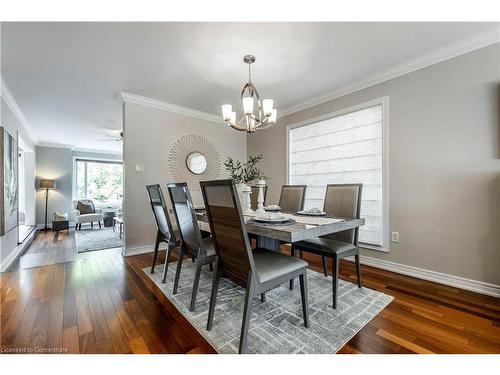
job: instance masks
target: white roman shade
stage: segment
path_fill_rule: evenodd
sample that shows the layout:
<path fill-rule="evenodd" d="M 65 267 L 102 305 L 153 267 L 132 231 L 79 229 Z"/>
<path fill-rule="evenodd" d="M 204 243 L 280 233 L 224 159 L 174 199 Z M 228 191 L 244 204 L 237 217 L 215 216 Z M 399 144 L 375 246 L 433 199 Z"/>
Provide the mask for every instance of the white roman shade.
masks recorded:
<path fill-rule="evenodd" d="M 382 183 L 383 151 L 382 142 L 383 138 L 383 109 L 381 104 L 325 120 L 294 128 L 289 129 L 289 184 L 307 184 L 307 190 L 305 204 L 306 209 L 314 207 L 322 209 L 327 184 L 356 183 L 363 183 L 361 214 L 366 220 L 366 225 L 360 228 L 360 242 L 378 246 L 383 246 L 383 187 Z"/>

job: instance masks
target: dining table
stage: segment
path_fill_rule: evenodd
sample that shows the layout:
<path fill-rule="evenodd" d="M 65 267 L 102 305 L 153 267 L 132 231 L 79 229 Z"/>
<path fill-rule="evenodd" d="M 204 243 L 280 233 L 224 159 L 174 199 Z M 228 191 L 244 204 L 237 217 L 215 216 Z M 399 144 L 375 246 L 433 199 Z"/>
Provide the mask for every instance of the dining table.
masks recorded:
<path fill-rule="evenodd" d="M 295 214 L 281 214 L 292 220 L 287 224 L 282 224 L 262 223 L 255 221 L 255 219 L 266 214 L 254 213 L 243 214 L 245 220 L 247 232 L 252 234 L 256 237 L 257 247 L 274 251 L 279 253 L 281 244 L 286 243 L 292 243 L 296 242 L 360 227 L 365 224 L 365 218 L 347 218 L 328 216 L 311 216 Z M 197 210 L 196 215 L 201 229 L 209 231 L 208 218 L 205 210 Z"/>

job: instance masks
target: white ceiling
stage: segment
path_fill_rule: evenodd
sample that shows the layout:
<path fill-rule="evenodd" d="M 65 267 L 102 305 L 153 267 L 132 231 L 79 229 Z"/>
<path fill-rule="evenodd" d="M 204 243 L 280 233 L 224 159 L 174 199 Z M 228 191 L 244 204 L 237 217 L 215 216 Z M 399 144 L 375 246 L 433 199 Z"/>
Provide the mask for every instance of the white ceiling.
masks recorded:
<path fill-rule="evenodd" d="M 29 123 L 42 143 L 66 145 L 88 149 L 120 151 L 119 142 L 97 142 L 121 130 L 121 107 L 116 98 L 120 90 L 219 115 L 221 103 L 238 104 L 239 93 L 247 78 L 247 69 L 241 58 L 248 53 L 256 55 L 257 60 L 253 67 L 253 79 L 262 97 L 274 98 L 278 110 L 289 108 L 356 80 L 497 27 L 494 23 L 200 23 L 3 23 L 1 33 L 1 73 Z"/>

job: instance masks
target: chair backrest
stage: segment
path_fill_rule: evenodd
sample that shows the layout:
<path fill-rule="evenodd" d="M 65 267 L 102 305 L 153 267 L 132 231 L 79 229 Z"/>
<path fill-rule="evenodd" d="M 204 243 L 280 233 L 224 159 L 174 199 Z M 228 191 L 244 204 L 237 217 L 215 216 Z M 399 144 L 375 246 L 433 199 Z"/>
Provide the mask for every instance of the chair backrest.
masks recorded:
<path fill-rule="evenodd" d="M 361 205 L 362 189 L 363 184 L 327 184 L 323 211 L 332 216 L 348 218 L 359 218 Z M 357 245 L 358 239 L 358 228 L 335 233 L 325 237 L 327 237 L 341 241 L 352 243 Z"/>
<path fill-rule="evenodd" d="M 307 185 L 283 185 L 281 191 L 279 203 L 282 212 L 289 213 L 295 213 L 298 211 L 303 210 L 304 206 L 305 197 Z"/>
<path fill-rule="evenodd" d="M 200 248 L 203 253 L 205 250 L 202 244 L 202 239 L 191 197 L 186 183 L 171 183 L 167 185 L 169 194 L 183 244 L 184 248 L 192 255 L 197 255 Z"/>
<path fill-rule="evenodd" d="M 258 208 L 258 201 L 259 187 L 257 186 L 252 186 L 251 188 L 251 192 L 252 192 L 250 196 L 251 198 L 251 209 L 254 210 Z M 263 188 L 264 200 L 264 206 L 265 204 L 267 192 L 267 186 L 264 186 Z"/>
<path fill-rule="evenodd" d="M 170 239 L 175 242 L 174 234 L 170 219 L 164 198 L 161 188 L 159 184 L 153 185 L 147 185 L 146 188 L 149 197 L 155 220 L 156 225 L 159 232 L 165 237 Z"/>
<path fill-rule="evenodd" d="M 219 180 L 217 181 L 206 181 L 200 182 L 202 193 L 216 252 L 219 259 L 219 263 L 225 271 L 243 281 L 247 281 L 249 270 L 255 275 L 255 268 L 244 220 L 242 214 L 239 200 L 236 193 L 236 189 L 232 180 Z"/>

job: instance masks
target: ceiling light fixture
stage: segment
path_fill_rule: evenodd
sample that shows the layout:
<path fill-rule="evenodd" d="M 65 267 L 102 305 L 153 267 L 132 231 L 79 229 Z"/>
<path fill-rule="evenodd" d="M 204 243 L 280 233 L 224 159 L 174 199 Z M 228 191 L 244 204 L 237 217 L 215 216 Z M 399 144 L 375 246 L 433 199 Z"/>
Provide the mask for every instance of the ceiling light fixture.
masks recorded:
<path fill-rule="evenodd" d="M 261 101 L 257 90 L 251 80 L 251 64 L 255 62 L 255 56 L 251 55 L 246 55 L 243 60 L 248 66 L 248 81 L 243 88 L 241 95 L 241 99 L 243 110 L 243 116 L 236 122 L 236 113 L 233 109 L 231 104 L 226 104 L 222 105 L 222 113 L 224 121 L 233 128 L 240 131 L 245 131 L 248 133 L 253 133 L 258 129 L 264 129 L 276 124 L 277 110 L 273 107 L 274 103 L 273 99 L 265 99 Z"/>

